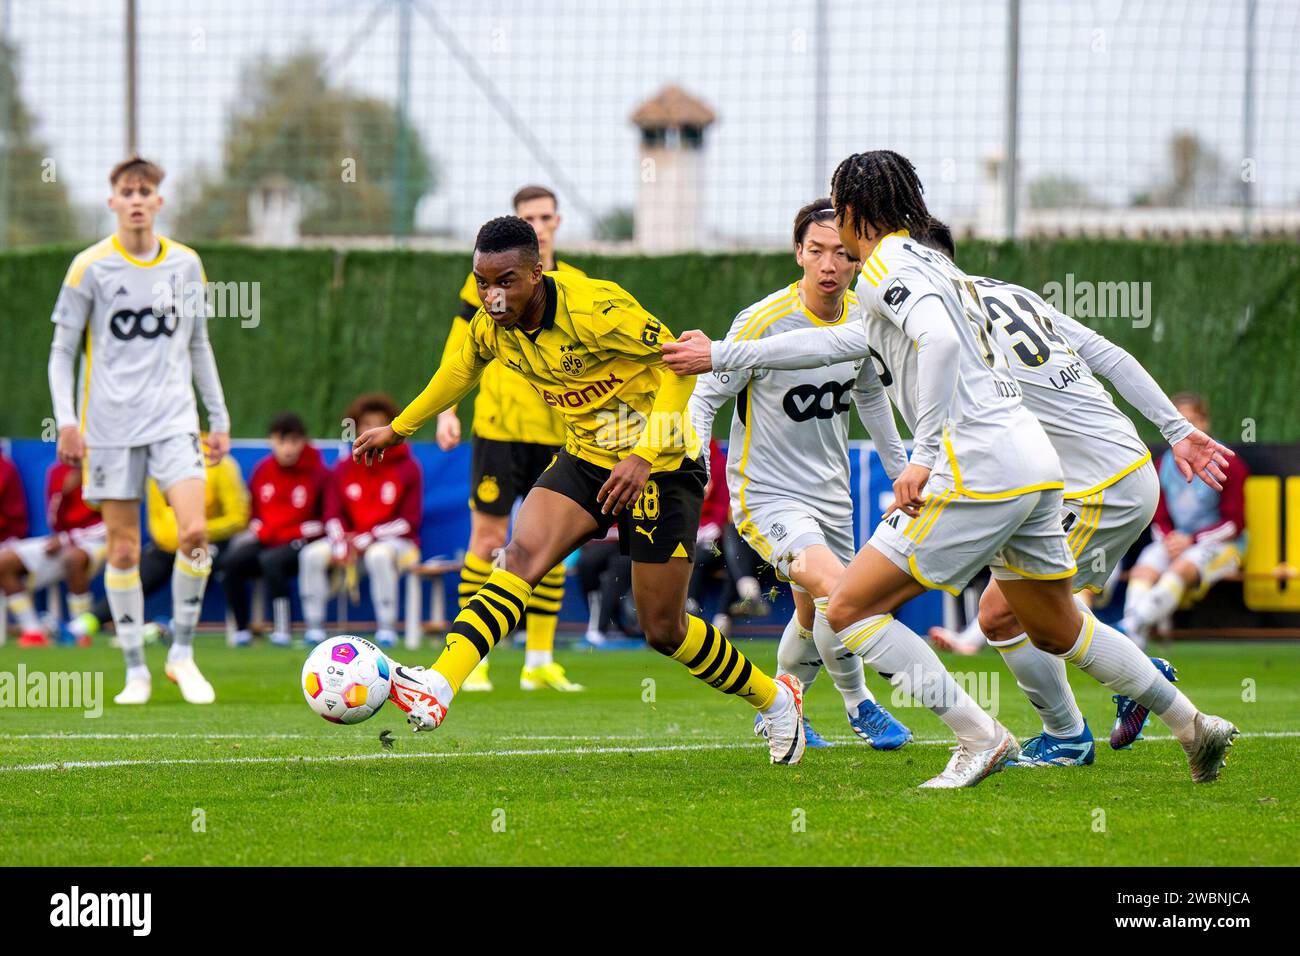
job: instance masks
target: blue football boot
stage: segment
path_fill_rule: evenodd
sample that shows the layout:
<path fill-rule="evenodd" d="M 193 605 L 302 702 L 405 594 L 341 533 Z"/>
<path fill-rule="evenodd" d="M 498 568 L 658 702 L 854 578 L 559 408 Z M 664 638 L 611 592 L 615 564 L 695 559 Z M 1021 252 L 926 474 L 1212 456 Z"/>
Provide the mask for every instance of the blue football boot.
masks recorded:
<path fill-rule="evenodd" d="M 1079 735 L 1067 738 L 1059 737 L 1044 732 L 1028 740 L 1022 745 L 1019 758 L 1008 766 L 1033 767 L 1086 766 L 1094 763 L 1096 750 L 1094 738 L 1085 720 L 1083 731 Z"/>
<path fill-rule="evenodd" d="M 1149 708 L 1124 695 L 1115 695 L 1111 698 L 1117 706 L 1117 713 L 1110 737 L 1110 746 L 1116 750 L 1129 748 L 1135 740 L 1140 738 L 1142 730 L 1149 716 Z M 1152 657 L 1151 661 L 1165 678 L 1172 683 L 1177 683 L 1177 671 L 1166 659 Z"/>
<path fill-rule="evenodd" d="M 912 740 L 912 732 L 882 706 L 869 699 L 859 704 L 856 714 L 848 716 L 849 725 L 857 736 L 870 743 L 873 748 L 879 750 L 892 750 L 900 748 Z"/>

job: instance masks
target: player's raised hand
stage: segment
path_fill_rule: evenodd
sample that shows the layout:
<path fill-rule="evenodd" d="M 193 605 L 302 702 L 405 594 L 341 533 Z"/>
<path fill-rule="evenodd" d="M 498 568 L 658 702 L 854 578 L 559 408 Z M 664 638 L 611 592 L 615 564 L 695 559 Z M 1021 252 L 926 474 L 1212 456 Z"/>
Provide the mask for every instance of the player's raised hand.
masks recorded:
<path fill-rule="evenodd" d="M 639 498 L 651 472 L 651 463 L 637 454 L 629 454 L 612 469 L 610 475 L 597 494 L 597 502 L 602 504 L 602 514 L 612 514 L 616 515 Z"/>
<path fill-rule="evenodd" d="M 701 374 L 712 370 L 711 346 L 713 341 L 703 332 L 698 330 L 688 330 L 680 335 L 676 341 L 664 342 L 661 348 L 665 364 L 678 375 L 690 375 Z"/>
<path fill-rule="evenodd" d="M 357 437 L 353 444 L 352 454 L 355 462 L 362 462 L 369 467 L 377 460 L 382 460 L 383 449 L 399 443 L 404 440 L 404 436 L 398 435 L 390 425 L 385 425 L 367 430 Z"/>
<path fill-rule="evenodd" d="M 916 517 L 924 501 L 923 490 L 930 476 L 930 468 L 913 463 L 907 465 L 894 484 L 895 501 L 892 509 L 900 510 L 911 517 Z"/>
<path fill-rule="evenodd" d="M 1198 429 L 1194 429 L 1189 435 L 1171 446 L 1176 465 L 1189 484 L 1196 476 L 1217 491 L 1223 491 L 1222 483 L 1226 478 L 1229 456 L 1235 456 L 1234 452 Z"/>
<path fill-rule="evenodd" d="M 57 440 L 56 453 L 58 460 L 63 464 L 76 467 L 80 465 L 85 455 L 85 448 L 84 439 L 78 427 L 73 424 L 60 429 Z"/>
<path fill-rule="evenodd" d="M 439 414 L 437 421 L 436 434 L 436 441 L 441 451 L 448 451 L 454 449 L 461 441 L 461 423 L 458 415 L 454 410 L 448 409 Z"/>
<path fill-rule="evenodd" d="M 207 461 L 210 466 L 216 466 L 230 450 L 230 437 L 228 432 L 209 432 L 206 439 L 207 449 Z"/>

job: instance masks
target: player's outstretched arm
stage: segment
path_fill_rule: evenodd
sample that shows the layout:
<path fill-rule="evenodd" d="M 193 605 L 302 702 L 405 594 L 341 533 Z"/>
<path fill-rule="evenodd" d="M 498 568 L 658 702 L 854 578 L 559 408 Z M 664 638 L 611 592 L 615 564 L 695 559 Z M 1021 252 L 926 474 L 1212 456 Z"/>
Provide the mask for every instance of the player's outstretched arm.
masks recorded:
<path fill-rule="evenodd" d="M 868 358 L 863 364 L 854 383 L 852 395 L 859 417 L 875 446 L 887 476 L 892 480 L 898 480 L 908 463 L 906 449 L 898 430 L 892 407 L 883 385 L 872 361 Z"/>
<path fill-rule="evenodd" d="M 459 402 L 477 383 L 491 358 L 480 351 L 472 336 L 467 336 L 459 352 L 442 363 L 425 388 L 398 416 L 390 425 L 370 429 L 358 436 L 353 445 L 353 459 L 369 465 L 382 456 L 383 449 L 399 443 L 416 431 L 431 418 Z"/>
<path fill-rule="evenodd" d="M 1176 408 L 1149 372 L 1127 351 L 1063 313 L 1054 310 L 1052 317 L 1054 325 L 1094 373 L 1108 379 L 1120 395 L 1157 427 L 1170 446 L 1178 469 L 1189 483 L 1197 476 L 1215 490 L 1222 490 L 1230 457 L 1236 453 L 1194 427 Z"/>
<path fill-rule="evenodd" d="M 712 344 L 711 351 L 712 365 L 718 369 L 734 369 L 738 368 L 796 370 L 829 366 L 846 361 L 854 361 L 868 357 L 870 353 L 864 324 L 859 321 L 849 321 L 833 327 L 799 329 L 754 339 L 733 338 Z"/>

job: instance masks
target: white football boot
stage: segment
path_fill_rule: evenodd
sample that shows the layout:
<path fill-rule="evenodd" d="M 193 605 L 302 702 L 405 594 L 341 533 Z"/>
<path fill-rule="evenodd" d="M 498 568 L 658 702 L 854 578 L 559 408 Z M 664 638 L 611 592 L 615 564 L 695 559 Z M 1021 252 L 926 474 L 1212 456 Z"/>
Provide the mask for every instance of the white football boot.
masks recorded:
<path fill-rule="evenodd" d="M 1006 764 L 1017 759 L 1020 751 L 1018 743 L 1013 735 L 999 724 L 1000 736 L 992 747 L 977 751 L 960 744 L 956 747 L 945 771 L 918 786 L 923 789 L 948 789 L 973 787 L 992 774 L 1001 771 Z"/>
<path fill-rule="evenodd" d="M 762 715 L 769 747 L 771 764 L 795 765 L 801 761 L 806 744 L 802 707 L 802 683 L 793 675 L 786 674 L 776 678 L 778 696 L 789 695 L 786 708 L 774 717 Z"/>
<path fill-rule="evenodd" d="M 150 700 L 152 686 L 150 677 L 140 677 L 128 678 L 124 687 L 114 698 L 114 703 L 120 705 L 144 705 Z"/>
<path fill-rule="evenodd" d="M 443 722 L 453 695 L 449 682 L 438 672 L 421 666 L 407 667 L 393 661 L 393 675 L 391 681 L 389 698 L 398 708 L 406 713 L 408 722 L 415 732 L 434 730 Z"/>
<path fill-rule="evenodd" d="M 185 701 L 192 704 L 201 705 L 212 704 L 215 699 L 215 692 L 212 685 L 203 677 L 192 657 L 168 662 L 165 667 L 165 676 L 178 686 Z"/>
<path fill-rule="evenodd" d="M 1199 783 L 1215 781 L 1226 762 L 1228 748 L 1233 747 L 1233 739 L 1239 732 L 1235 726 L 1223 718 L 1211 715 L 1197 714 L 1195 721 L 1195 733 L 1191 743 L 1182 745 L 1187 756 L 1193 781 Z"/>

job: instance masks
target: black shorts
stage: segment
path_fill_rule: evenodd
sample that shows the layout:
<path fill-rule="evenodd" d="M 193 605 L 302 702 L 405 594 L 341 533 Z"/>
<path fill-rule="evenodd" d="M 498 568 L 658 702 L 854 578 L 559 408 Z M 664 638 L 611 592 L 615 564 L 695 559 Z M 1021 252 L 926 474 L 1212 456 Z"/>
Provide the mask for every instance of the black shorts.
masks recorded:
<path fill-rule="evenodd" d="M 472 443 L 471 496 L 469 502 L 471 509 L 493 516 L 509 516 L 516 500 L 524 497 L 553 459 L 560 447 L 535 443 L 492 440 L 474 437 Z"/>
<path fill-rule="evenodd" d="M 698 460 L 686 458 L 676 470 L 652 473 L 641 495 L 634 504 L 616 515 L 602 514 L 596 495 L 610 475 L 610 470 L 599 467 L 562 450 L 535 485 L 572 498 L 597 521 L 598 529 L 592 537 L 603 536 L 613 524 L 618 523 L 620 551 L 635 562 L 664 563 L 675 557 L 693 558 L 707 479 L 704 465 Z"/>

